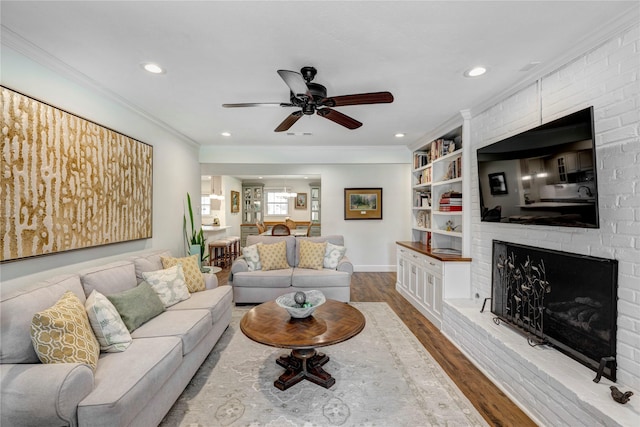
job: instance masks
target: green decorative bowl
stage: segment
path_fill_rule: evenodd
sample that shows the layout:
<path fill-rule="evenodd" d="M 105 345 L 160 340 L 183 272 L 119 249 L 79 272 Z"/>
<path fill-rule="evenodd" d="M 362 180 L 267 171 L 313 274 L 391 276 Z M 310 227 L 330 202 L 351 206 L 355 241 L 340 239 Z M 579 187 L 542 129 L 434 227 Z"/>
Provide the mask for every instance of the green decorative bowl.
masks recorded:
<path fill-rule="evenodd" d="M 276 298 L 276 303 L 288 312 L 292 318 L 305 318 L 311 316 L 316 309 L 326 301 L 326 299 L 322 292 L 315 290 L 311 290 L 309 291 L 304 291 L 306 298 L 306 302 L 312 305 L 308 307 L 299 307 L 294 299 L 295 293 L 289 293 Z"/>

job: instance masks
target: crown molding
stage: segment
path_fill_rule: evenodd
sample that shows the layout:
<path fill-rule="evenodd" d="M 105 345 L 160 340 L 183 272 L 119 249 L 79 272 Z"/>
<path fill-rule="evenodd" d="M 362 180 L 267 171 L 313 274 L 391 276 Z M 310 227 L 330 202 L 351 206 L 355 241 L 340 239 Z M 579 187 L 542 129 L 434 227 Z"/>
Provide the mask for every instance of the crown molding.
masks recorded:
<path fill-rule="evenodd" d="M 95 94 L 108 99 L 176 137 L 182 142 L 194 147 L 198 148 L 201 144 L 182 133 L 163 121 L 150 114 L 142 108 L 125 98 L 117 94 L 98 82 L 59 59 L 33 43 L 25 39 L 4 25 L 0 25 L 1 44 L 19 53 L 56 73 L 57 74 L 95 93 Z"/>
<path fill-rule="evenodd" d="M 640 9 L 635 2 L 630 2 L 635 6 L 616 17 L 604 23 L 598 28 L 587 34 L 581 39 L 576 41 L 572 48 L 568 50 L 562 55 L 547 63 L 535 68 L 520 81 L 474 106 L 469 108 L 472 118 L 476 116 L 533 84 L 538 81 L 557 71 L 568 64 L 585 55 L 622 33 L 638 26 L 638 19 L 640 15 Z"/>

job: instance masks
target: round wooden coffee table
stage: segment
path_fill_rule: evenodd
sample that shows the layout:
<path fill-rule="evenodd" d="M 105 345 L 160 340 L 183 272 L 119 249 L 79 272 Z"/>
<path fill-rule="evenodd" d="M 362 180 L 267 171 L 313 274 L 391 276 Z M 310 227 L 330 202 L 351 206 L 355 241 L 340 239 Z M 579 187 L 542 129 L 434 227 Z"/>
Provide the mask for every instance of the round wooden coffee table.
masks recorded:
<path fill-rule="evenodd" d="M 275 387 L 283 391 L 305 379 L 324 387 L 328 388 L 335 384 L 335 379 L 321 367 L 329 361 L 329 356 L 314 350 L 318 347 L 328 346 L 348 340 L 362 331 L 365 325 L 365 319 L 362 313 L 349 304 L 329 299 L 317 309 L 312 316 L 302 319 L 291 318 L 287 311 L 277 305 L 274 300 L 258 305 L 245 314 L 240 323 L 241 330 L 249 338 L 259 343 L 275 347 L 292 349 L 291 354 L 280 356 L 276 361 L 277 365 L 284 367 L 285 371 L 274 383 Z"/>

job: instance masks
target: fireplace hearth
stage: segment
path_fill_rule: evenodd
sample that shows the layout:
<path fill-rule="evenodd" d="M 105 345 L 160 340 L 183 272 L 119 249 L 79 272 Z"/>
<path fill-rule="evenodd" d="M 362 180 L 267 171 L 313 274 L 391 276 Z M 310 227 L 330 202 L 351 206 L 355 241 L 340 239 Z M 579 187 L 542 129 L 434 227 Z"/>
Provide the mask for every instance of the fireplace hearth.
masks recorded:
<path fill-rule="evenodd" d="M 493 240 L 492 297 L 491 312 L 496 315 L 496 322 L 504 322 L 524 334 L 531 345 L 548 344 L 597 372 L 596 382 L 602 375 L 616 381 L 616 363 L 617 277 L 617 261 Z"/>

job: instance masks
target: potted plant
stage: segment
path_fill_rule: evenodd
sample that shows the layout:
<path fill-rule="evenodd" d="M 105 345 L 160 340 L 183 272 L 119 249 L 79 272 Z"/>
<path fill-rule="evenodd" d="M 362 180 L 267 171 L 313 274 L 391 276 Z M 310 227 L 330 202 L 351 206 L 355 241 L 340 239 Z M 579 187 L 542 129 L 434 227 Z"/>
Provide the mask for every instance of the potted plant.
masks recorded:
<path fill-rule="evenodd" d="M 194 220 L 193 212 L 190 195 L 187 192 L 187 204 L 191 228 L 190 234 L 187 229 L 187 219 L 185 214 L 183 217 L 183 228 L 186 246 L 188 247 L 188 254 L 190 255 L 199 254 L 199 258 L 198 262 L 201 267 L 204 262 L 208 257 L 205 244 L 206 240 L 202 228 L 196 230 Z"/>

